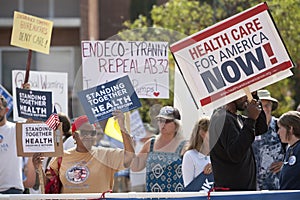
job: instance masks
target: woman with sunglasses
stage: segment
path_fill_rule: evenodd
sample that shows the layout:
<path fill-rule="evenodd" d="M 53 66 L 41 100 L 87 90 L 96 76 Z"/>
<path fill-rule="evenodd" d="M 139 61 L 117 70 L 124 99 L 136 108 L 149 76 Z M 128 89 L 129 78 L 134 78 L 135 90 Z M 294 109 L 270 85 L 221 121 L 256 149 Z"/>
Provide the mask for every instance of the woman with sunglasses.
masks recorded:
<path fill-rule="evenodd" d="M 142 148 L 138 154 L 134 159 L 131 166 L 131 170 L 135 172 L 143 170 L 146 166 L 146 192 L 178 192 L 182 191 L 183 187 L 183 183 L 181 167 L 182 161 L 183 147 L 185 143 L 184 139 L 181 134 L 181 128 L 180 121 L 181 117 L 178 109 L 174 108 L 170 106 L 166 106 L 161 108 L 159 114 L 155 117 L 158 123 L 159 131 L 158 135 L 150 139 L 144 144 Z"/>
<path fill-rule="evenodd" d="M 122 135 L 124 147 L 124 149 L 101 147 L 102 146 L 96 147 L 95 145 L 97 141 L 97 135 L 98 131 L 96 131 L 95 125 L 89 123 L 87 116 L 81 116 L 76 119 L 72 125 L 72 135 L 76 143 L 75 147 L 65 151 L 59 167 L 58 158 L 53 158 L 48 166 L 58 175 L 62 185 L 61 193 L 100 193 L 112 190 L 114 182 L 114 173 L 129 167 L 134 156 L 134 151 L 133 142 L 125 127 L 124 115 L 120 110 L 116 110 L 112 114 L 118 121 Z"/>

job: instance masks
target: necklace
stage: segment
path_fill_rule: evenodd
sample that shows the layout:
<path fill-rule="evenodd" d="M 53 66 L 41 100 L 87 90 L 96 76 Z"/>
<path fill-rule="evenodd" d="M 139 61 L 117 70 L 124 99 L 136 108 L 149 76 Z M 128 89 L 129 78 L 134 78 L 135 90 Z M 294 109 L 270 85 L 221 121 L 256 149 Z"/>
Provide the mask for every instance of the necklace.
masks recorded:
<path fill-rule="evenodd" d="M 300 141 L 299 139 L 298 141 L 291 146 L 290 146 L 288 150 L 289 152 L 288 156 L 286 157 L 283 164 L 285 165 L 287 164 L 291 166 L 295 164 L 297 160 L 296 161 L 296 157 L 297 156 L 293 155 L 293 151 L 294 147 L 298 146 L 297 145 Z"/>

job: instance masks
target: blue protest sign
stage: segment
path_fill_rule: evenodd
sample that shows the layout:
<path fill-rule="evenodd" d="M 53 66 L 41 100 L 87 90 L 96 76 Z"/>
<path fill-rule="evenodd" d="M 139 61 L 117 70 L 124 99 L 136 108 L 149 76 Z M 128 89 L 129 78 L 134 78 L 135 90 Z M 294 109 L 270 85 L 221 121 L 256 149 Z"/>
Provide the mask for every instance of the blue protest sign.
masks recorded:
<path fill-rule="evenodd" d="M 193 192 L 206 191 L 210 191 L 211 188 L 212 190 L 214 183 L 214 177 L 212 173 L 208 174 L 205 174 L 202 172 L 192 180 L 183 190 L 183 192 Z"/>
<path fill-rule="evenodd" d="M 0 95 L 1 95 L 6 99 L 7 103 L 7 108 L 9 109 L 7 113 L 6 112 L 6 117 L 10 117 L 9 116 L 13 109 L 13 99 L 10 93 L 1 85 L 0 86 Z"/>
<path fill-rule="evenodd" d="M 41 121 L 45 121 L 48 119 L 52 112 L 52 92 L 40 91 L 28 90 L 26 89 L 16 88 L 17 98 L 17 104 L 18 114 L 20 117 L 27 118 L 31 118 L 34 120 Z"/>
<path fill-rule="evenodd" d="M 89 119 L 90 123 L 93 123 L 104 120 L 108 118 L 112 117 L 112 111 L 116 110 L 120 110 L 126 112 L 137 108 L 141 106 L 141 104 L 137 95 L 128 76 L 123 77 L 119 78 L 101 85 L 78 92 L 79 99 L 85 111 L 85 112 Z"/>

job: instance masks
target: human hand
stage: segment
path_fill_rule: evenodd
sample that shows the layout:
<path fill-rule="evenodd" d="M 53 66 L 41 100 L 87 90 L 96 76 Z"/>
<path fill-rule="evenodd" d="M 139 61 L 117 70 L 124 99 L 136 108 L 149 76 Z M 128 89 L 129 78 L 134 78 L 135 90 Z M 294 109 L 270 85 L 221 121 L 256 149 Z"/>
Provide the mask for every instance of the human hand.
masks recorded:
<path fill-rule="evenodd" d="M 252 99 L 252 101 L 247 105 L 248 117 L 255 120 L 257 119 L 259 115 L 262 110 L 261 105 L 260 107 L 260 102 L 254 99 Z"/>
<path fill-rule="evenodd" d="M 212 167 L 211 163 L 208 163 L 204 168 L 203 172 L 204 174 L 208 174 L 212 173 Z"/>
<path fill-rule="evenodd" d="M 120 129 L 121 131 L 125 129 L 125 117 L 124 113 L 120 110 L 116 110 L 112 112 L 112 116 L 113 115 L 115 120 L 117 120 L 120 127 Z"/>
<path fill-rule="evenodd" d="M 26 89 L 30 90 L 31 86 L 30 88 L 30 83 L 28 82 L 23 84 L 22 83 L 22 88 L 25 89 Z"/>
<path fill-rule="evenodd" d="M 42 153 L 34 153 L 32 157 L 32 162 L 34 166 L 34 167 L 36 170 L 39 169 L 40 165 L 41 166 L 44 159 L 45 158 Z"/>
<path fill-rule="evenodd" d="M 276 161 L 272 163 L 269 168 L 271 172 L 276 173 L 280 172 L 281 170 L 281 166 L 282 168 L 283 162 L 281 161 Z"/>

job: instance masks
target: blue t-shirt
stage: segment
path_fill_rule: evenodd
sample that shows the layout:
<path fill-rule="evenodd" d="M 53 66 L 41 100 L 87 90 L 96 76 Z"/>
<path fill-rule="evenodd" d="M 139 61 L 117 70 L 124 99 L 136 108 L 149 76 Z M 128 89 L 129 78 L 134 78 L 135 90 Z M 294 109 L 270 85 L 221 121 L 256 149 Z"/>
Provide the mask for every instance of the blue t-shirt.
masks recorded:
<path fill-rule="evenodd" d="M 281 171 L 280 178 L 280 189 L 285 190 L 299 190 L 300 188 L 300 140 L 295 143 L 295 144 L 288 148 L 288 149 L 285 156 L 283 167 Z"/>

